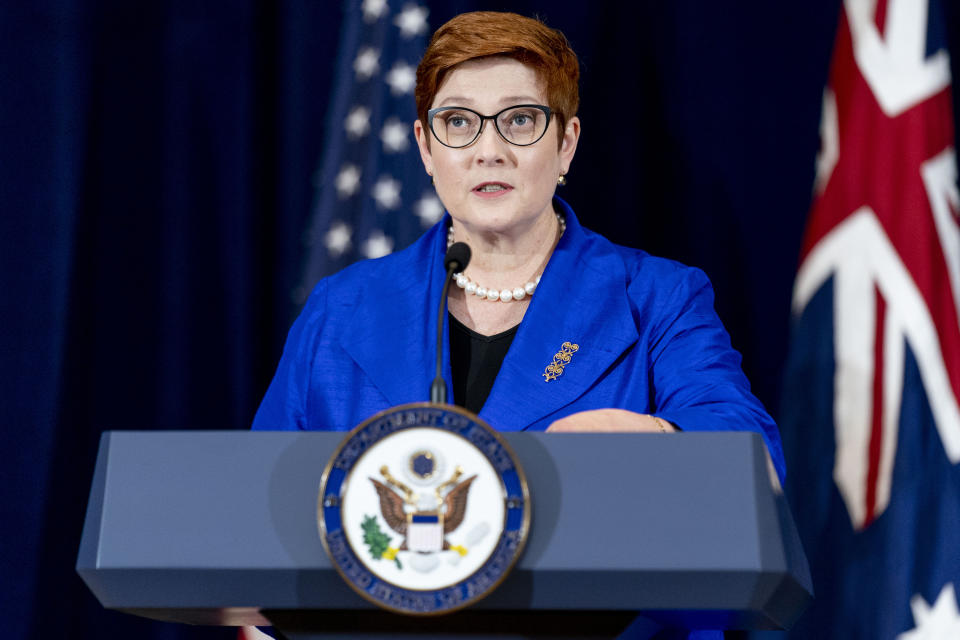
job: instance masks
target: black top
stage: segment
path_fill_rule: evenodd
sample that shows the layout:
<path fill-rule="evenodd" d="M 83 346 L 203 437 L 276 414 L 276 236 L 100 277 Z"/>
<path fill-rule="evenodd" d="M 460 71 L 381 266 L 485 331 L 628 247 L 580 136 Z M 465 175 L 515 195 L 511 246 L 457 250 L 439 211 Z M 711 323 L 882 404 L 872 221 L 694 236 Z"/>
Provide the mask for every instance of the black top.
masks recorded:
<path fill-rule="evenodd" d="M 484 336 L 470 329 L 457 320 L 452 314 L 448 314 L 450 326 L 449 339 L 454 403 L 474 413 L 478 413 L 485 403 L 519 325 L 493 336 Z"/>

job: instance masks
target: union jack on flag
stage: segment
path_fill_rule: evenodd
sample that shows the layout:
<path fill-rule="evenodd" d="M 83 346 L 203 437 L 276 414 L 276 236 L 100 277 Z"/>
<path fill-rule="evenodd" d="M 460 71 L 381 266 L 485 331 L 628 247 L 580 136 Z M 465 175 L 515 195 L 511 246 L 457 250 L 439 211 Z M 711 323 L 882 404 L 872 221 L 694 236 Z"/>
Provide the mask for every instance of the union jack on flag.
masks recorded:
<path fill-rule="evenodd" d="M 960 638 L 960 620 L 956 590 L 960 583 L 960 228 L 950 69 L 942 10 L 938 0 L 844 0 L 823 107 L 815 198 L 805 236 L 792 302 L 796 319 L 786 373 L 782 429 L 791 477 L 789 491 L 814 578 L 816 600 L 795 631 L 795 636 L 906 640 Z"/>
<path fill-rule="evenodd" d="M 306 236 L 308 254 L 295 298 L 301 304 L 318 281 L 357 260 L 380 257 L 408 245 L 443 216 L 444 210 L 423 169 L 412 133 L 416 117 L 414 95 L 416 67 L 425 48 L 428 30 L 427 9 L 414 1 L 348 0 L 340 33 L 336 78 L 329 105 L 323 156 L 315 181 L 315 199 Z"/>

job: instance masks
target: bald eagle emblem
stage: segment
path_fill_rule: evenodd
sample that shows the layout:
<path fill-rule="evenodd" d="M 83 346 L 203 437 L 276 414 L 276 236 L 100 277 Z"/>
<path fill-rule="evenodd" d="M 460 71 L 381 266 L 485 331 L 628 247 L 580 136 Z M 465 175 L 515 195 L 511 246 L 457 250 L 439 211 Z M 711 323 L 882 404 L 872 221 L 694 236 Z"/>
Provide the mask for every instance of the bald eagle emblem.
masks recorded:
<path fill-rule="evenodd" d="M 403 551 L 414 552 L 419 555 L 432 554 L 442 551 L 454 551 L 460 556 L 465 556 L 468 550 L 463 546 L 450 544 L 445 536 L 457 530 L 464 520 L 470 488 L 477 476 L 473 475 L 462 481 L 463 469 L 458 465 L 449 479 L 435 487 L 431 492 L 418 493 L 391 474 L 386 464 L 379 469 L 382 480 L 372 477 L 368 477 L 378 494 L 381 516 L 391 530 L 403 537 L 398 547 L 390 546 L 387 535 L 380 531 L 374 516 L 368 516 L 363 520 L 364 539 L 374 559 L 392 560 L 402 569 L 397 554 Z M 435 563 L 420 561 L 411 563 L 417 571 L 431 571 Z"/>

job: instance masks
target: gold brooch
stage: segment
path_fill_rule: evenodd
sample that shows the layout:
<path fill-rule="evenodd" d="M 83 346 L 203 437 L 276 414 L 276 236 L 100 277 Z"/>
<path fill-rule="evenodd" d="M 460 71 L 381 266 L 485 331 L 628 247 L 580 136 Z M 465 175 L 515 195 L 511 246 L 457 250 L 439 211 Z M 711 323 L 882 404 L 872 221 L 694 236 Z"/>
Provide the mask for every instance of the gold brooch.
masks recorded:
<path fill-rule="evenodd" d="M 570 363 L 573 353 L 579 350 L 579 345 L 568 342 L 564 342 L 559 350 L 553 357 L 552 363 L 547 366 L 542 374 L 547 382 L 557 379 L 564 371 L 565 366 Z"/>

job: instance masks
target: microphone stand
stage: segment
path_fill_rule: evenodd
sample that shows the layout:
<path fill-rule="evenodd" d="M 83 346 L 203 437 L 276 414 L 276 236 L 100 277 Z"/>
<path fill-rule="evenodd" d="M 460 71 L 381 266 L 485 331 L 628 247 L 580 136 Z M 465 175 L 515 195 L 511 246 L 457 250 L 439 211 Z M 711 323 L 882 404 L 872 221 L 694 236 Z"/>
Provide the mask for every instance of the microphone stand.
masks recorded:
<path fill-rule="evenodd" d="M 447 305 L 447 296 L 453 273 L 465 269 L 469 262 L 471 253 L 468 245 L 458 241 L 447 250 L 444 262 L 446 269 L 446 275 L 438 312 L 436 362 L 436 375 L 431 385 L 430 394 L 430 403 L 447 404 L 447 390 L 446 383 L 442 376 L 443 330 L 444 317 Z"/>

